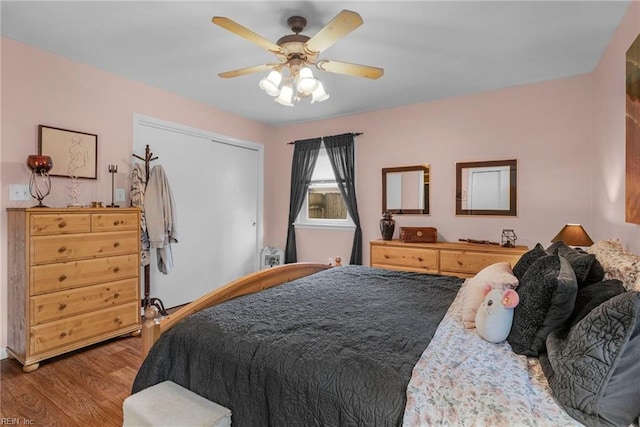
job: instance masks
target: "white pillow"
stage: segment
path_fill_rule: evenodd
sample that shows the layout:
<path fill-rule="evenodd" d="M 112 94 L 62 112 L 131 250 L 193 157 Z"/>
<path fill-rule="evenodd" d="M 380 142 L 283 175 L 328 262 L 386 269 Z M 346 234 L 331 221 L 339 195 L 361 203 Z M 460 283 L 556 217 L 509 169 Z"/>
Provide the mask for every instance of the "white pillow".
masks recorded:
<path fill-rule="evenodd" d="M 486 294 L 484 290 L 485 285 L 490 285 L 492 289 L 515 289 L 518 285 L 518 280 L 513 274 L 510 263 L 506 262 L 499 262 L 486 267 L 475 275 L 474 277 L 467 280 L 466 289 L 463 302 L 462 313 L 462 319 L 465 328 L 474 328 L 477 311 L 483 301 Z"/>

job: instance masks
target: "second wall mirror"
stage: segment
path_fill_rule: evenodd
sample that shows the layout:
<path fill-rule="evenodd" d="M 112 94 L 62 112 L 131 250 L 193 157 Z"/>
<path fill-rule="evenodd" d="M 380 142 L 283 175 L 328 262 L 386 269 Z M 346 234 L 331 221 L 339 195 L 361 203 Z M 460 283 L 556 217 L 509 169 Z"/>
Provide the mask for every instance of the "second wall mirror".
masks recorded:
<path fill-rule="evenodd" d="M 429 165 L 419 165 L 413 166 L 382 168 L 382 212 L 390 211 L 393 214 L 429 214 L 429 199 L 430 169 Z"/>
<path fill-rule="evenodd" d="M 456 215 L 487 215 L 516 216 L 517 196 L 517 160 L 484 161 L 478 162 L 456 163 Z"/>

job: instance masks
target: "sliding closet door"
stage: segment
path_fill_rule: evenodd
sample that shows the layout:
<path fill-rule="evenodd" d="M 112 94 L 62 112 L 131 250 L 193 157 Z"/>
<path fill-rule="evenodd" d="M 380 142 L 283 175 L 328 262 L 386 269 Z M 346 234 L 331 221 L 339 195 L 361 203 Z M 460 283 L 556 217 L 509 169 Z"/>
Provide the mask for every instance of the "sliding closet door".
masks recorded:
<path fill-rule="evenodd" d="M 212 211 L 206 220 L 208 225 L 212 229 L 210 235 L 217 240 L 211 246 L 212 254 L 218 266 L 217 277 L 225 283 L 256 270 L 258 266 L 257 226 L 258 198 L 257 189 L 259 164 L 256 150 L 223 143 L 217 142 L 213 144 L 214 150 L 213 169 L 206 172 L 209 176 L 209 181 L 203 185 L 214 187 L 209 193 Z M 232 270 L 225 267 L 231 265 L 235 266 Z"/>
<path fill-rule="evenodd" d="M 209 291 L 256 270 L 259 266 L 259 253 L 261 245 L 262 193 L 262 145 L 240 141 L 182 126 L 140 116 L 134 116 L 134 153 L 143 157 L 147 143 L 156 159 L 150 166 L 162 165 L 168 178 L 174 198 L 177 214 L 178 243 L 171 245 L 175 267 L 167 276 L 159 272 L 155 250 L 153 250 L 150 270 L 151 296 L 160 298 L 166 307 L 176 306 L 193 300 Z"/>

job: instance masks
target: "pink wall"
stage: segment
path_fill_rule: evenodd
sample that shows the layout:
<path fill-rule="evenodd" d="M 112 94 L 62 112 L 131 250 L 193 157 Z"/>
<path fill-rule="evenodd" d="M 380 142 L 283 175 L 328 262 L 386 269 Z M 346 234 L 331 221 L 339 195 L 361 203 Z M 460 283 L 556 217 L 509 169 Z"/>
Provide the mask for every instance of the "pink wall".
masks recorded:
<path fill-rule="evenodd" d="M 438 229 L 440 239 L 450 241 L 466 238 L 500 241 L 502 229 L 513 228 L 518 237 L 518 244 L 532 246 L 539 241 L 546 245 L 566 222 L 580 222 L 590 231 L 593 227 L 591 212 L 591 174 L 593 134 L 590 86 L 591 76 L 585 75 L 576 77 L 511 88 L 468 96 L 280 128 L 276 130 L 276 142 L 269 153 L 270 181 L 279 183 L 279 190 L 267 185 L 268 190 L 275 191 L 270 199 L 273 224 L 267 228 L 273 231 L 272 243 L 281 247 L 285 245 L 288 202 L 289 175 L 292 147 L 284 143 L 290 140 L 349 132 L 364 132 L 357 140 L 357 193 L 364 238 L 364 263 L 369 261 L 368 241 L 381 238 L 378 223 L 381 216 L 381 171 L 382 167 L 405 166 L 427 163 L 431 164 L 431 216 L 396 215 L 397 226 L 432 226 Z M 455 217 L 455 162 L 504 159 L 518 159 L 518 218 L 474 217 Z M 350 252 L 352 233 L 343 231 L 327 231 L 306 229 L 298 233 L 299 260 L 324 261 L 330 256 L 341 255 L 347 262 Z"/>
<path fill-rule="evenodd" d="M 623 20 L 619 26 L 593 75 L 593 93 L 595 125 L 594 134 L 595 140 L 593 172 L 593 191 L 594 239 L 611 238 L 619 238 L 628 248 L 636 253 L 640 252 L 640 229 L 637 225 L 625 223 L 625 100 L 626 96 L 625 77 L 625 59 L 627 50 L 640 32 L 640 2 L 633 2 Z"/>
<path fill-rule="evenodd" d="M 108 164 L 119 164 L 119 172 L 116 176 L 116 186 L 128 189 L 129 175 L 133 147 L 132 134 L 133 112 L 262 144 L 268 143 L 273 134 L 273 128 L 255 122 L 137 82 L 126 79 L 2 37 L 2 110 L 0 192 L 0 229 L 6 230 L 6 206 L 32 206 L 34 202 L 9 202 L 9 184 L 27 184 L 29 179 L 29 172 L 25 165 L 26 156 L 37 152 L 37 125 L 41 124 L 98 134 L 98 180 L 81 180 L 80 202 L 85 203 L 96 200 L 111 202 L 111 179 L 107 169 Z M 0 251 L 0 312 L 2 327 L 0 331 L 0 351 L 6 347 L 6 314 L 7 300 L 6 254 Z M 53 206 L 65 206 L 68 202 L 65 178 L 52 178 L 53 193 L 45 199 L 46 204 Z M 7 248 L 6 233 L 1 232 L 0 248 Z"/>

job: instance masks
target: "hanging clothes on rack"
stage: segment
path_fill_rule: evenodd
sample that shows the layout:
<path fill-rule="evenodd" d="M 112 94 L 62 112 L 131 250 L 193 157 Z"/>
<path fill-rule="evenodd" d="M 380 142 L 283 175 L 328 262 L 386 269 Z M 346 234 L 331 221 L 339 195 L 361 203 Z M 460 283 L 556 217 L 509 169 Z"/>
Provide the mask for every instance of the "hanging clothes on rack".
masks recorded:
<path fill-rule="evenodd" d="M 131 198 L 131 206 L 143 208 L 140 218 L 140 226 L 141 230 L 140 234 L 141 244 L 141 265 L 146 266 L 150 264 L 150 245 L 147 230 L 145 213 L 144 208 L 144 195 L 147 182 L 147 178 L 144 166 L 142 164 L 136 163 L 133 168 L 130 192 Z"/>
<path fill-rule="evenodd" d="M 151 170 L 144 195 L 144 207 L 147 232 L 149 239 L 151 249 L 157 249 L 157 258 L 158 268 L 163 274 L 167 274 L 172 270 L 174 266 L 171 248 L 171 243 L 178 243 L 177 221 L 175 205 L 168 179 L 162 166 L 157 164 Z"/>

